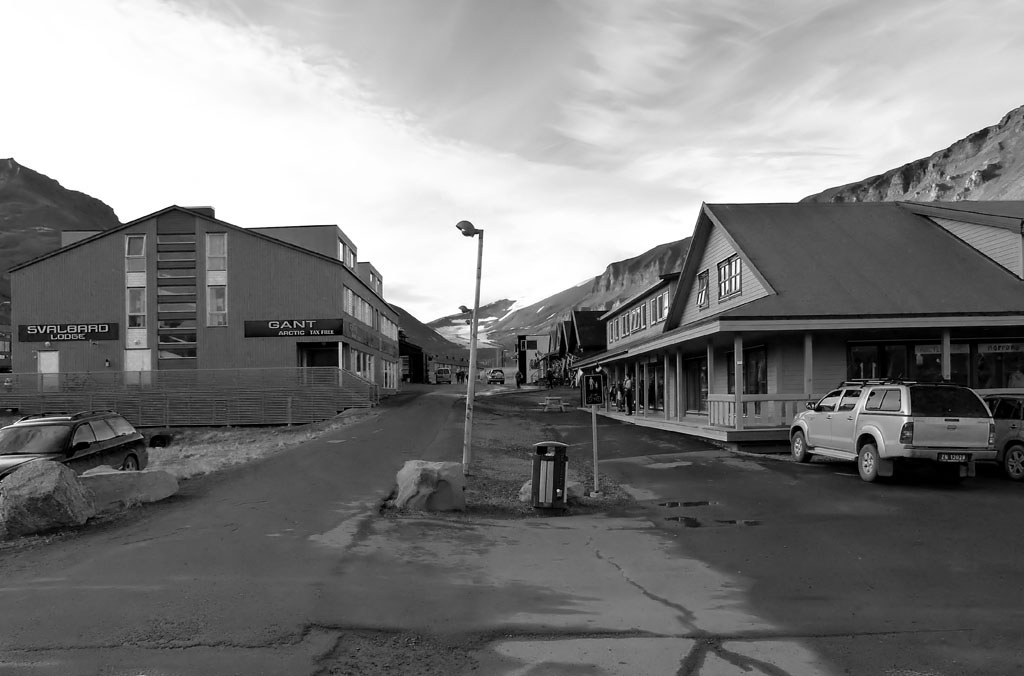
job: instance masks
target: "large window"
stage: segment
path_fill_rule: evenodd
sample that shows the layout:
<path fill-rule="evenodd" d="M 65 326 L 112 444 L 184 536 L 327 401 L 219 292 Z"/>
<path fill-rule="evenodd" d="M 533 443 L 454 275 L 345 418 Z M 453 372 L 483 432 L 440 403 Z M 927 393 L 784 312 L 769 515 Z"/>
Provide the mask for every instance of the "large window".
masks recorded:
<path fill-rule="evenodd" d="M 227 241 L 226 233 L 208 233 L 206 236 L 206 269 L 209 271 L 226 271 L 227 253 L 226 249 Z"/>
<path fill-rule="evenodd" d="M 719 286 L 719 301 L 741 293 L 741 262 L 738 256 L 734 255 L 718 264 Z"/>
<path fill-rule="evenodd" d="M 709 270 L 704 270 L 698 274 L 698 279 L 696 306 L 700 309 L 704 309 L 709 307 Z"/>
<path fill-rule="evenodd" d="M 228 324 L 227 315 L 227 291 L 226 286 L 207 286 L 207 326 L 225 326 Z"/>
<path fill-rule="evenodd" d="M 146 264 L 145 235 L 127 235 L 125 239 L 125 268 L 126 272 L 145 272 Z"/>
<path fill-rule="evenodd" d="M 129 287 L 127 290 L 127 326 L 130 328 L 146 328 L 146 287 Z"/>

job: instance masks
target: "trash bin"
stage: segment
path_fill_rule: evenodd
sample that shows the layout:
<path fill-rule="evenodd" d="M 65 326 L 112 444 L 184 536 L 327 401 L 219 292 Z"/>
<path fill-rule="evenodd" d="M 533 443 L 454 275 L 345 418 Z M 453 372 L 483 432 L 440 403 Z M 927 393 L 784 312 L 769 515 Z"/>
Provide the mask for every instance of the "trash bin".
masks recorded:
<path fill-rule="evenodd" d="M 566 477 L 567 459 L 566 452 L 567 444 L 554 441 L 545 441 L 534 444 L 535 452 L 533 459 L 532 496 L 532 504 L 533 508 L 556 509 L 566 509 Z"/>

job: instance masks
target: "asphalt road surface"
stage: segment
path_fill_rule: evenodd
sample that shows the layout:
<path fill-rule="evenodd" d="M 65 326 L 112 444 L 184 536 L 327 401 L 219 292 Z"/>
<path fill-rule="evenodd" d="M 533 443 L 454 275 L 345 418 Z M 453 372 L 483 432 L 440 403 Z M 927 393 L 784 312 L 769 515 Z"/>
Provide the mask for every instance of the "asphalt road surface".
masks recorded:
<path fill-rule="evenodd" d="M 179 496 L 42 546 L 0 549 L 0 674 L 272 674 L 490 674 L 767 675 L 993 676 L 1024 673 L 1024 588 L 1019 581 L 1022 544 L 1015 516 L 1024 512 L 1024 488 L 989 472 L 952 488 L 921 472 L 879 486 L 861 483 L 852 464 L 817 461 L 808 465 L 732 454 L 667 433 L 602 420 L 598 433 L 603 472 L 629 485 L 639 504 L 623 513 L 514 520 L 425 515 L 393 518 L 377 514 L 398 469 L 406 459 L 460 460 L 464 406 L 457 386 L 443 386 L 391 398 L 376 416 L 259 463 L 186 482 Z M 538 435 L 570 443 L 570 456 L 589 460 L 591 431 L 588 412 L 542 413 L 519 391 L 531 428 L 508 430 L 526 446 Z M 503 424 L 488 417 L 486 385 L 476 409 L 481 424 Z"/>

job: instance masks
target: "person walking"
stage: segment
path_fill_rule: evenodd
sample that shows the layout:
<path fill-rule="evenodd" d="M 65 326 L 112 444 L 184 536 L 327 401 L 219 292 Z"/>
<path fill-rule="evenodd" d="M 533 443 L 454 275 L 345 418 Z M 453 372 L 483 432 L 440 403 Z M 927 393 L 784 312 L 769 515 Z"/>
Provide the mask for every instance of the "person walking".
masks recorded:
<path fill-rule="evenodd" d="M 623 384 L 625 399 L 626 411 L 627 415 L 632 415 L 634 403 L 633 394 L 633 382 L 630 376 L 627 374 Z"/>

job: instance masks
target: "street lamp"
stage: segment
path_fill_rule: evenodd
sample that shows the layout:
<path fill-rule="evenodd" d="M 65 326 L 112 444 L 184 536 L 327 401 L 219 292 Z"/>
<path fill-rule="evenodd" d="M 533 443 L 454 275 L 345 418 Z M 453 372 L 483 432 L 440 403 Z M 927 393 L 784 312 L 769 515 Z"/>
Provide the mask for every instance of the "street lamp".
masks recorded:
<path fill-rule="evenodd" d="M 465 237 L 473 237 L 479 235 L 476 277 L 475 295 L 471 321 L 471 329 L 469 367 L 463 446 L 463 472 L 467 475 L 472 458 L 472 451 L 471 442 L 474 398 L 475 394 L 476 366 L 477 332 L 478 327 L 477 318 L 479 308 L 484 230 L 475 227 L 468 221 L 459 221 L 456 226 Z"/>

